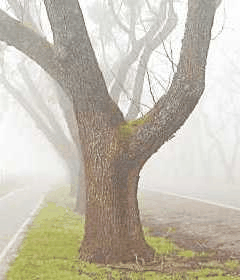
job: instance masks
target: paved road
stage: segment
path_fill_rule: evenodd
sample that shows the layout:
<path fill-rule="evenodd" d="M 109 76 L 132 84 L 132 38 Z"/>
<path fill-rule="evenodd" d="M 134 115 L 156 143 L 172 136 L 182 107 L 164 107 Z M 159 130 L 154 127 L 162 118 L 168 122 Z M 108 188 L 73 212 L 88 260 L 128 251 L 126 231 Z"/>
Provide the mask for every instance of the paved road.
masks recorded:
<path fill-rule="evenodd" d="M 39 192 L 34 191 L 27 188 L 22 188 L 24 189 L 19 189 L 14 192 L 11 192 L 5 195 L 0 197 L 0 280 L 2 280 L 7 268 L 7 264 L 11 261 L 16 251 L 17 243 L 14 239 L 18 240 L 24 234 L 21 232 L 25 230 L 24 225 L 26 226 L 29 221 L 30 223 L 30 217 L 38 205 L 40 200 L 43 195 Z"/>

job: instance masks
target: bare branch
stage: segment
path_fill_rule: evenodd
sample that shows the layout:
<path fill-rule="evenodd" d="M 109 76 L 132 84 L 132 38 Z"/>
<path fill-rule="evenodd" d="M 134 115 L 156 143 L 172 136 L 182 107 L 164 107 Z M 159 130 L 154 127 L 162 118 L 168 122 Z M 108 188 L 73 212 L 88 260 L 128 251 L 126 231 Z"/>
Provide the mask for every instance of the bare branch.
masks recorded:
<path fill-rule="evenodd" d="M 124 84 L 129 70 L 132 64 L 136 61 L 145 45 L 144 54 L 140 60 L 135 80 L 133 95 L 134 104 L 129 108 L 129 112 L 128 117 L 132 116 L 131 118 L 136 116 L 137 112 L 136 103 L 140 109 L 139 104 L 141 98 L 142 88 L 139 83 L 143 79 L 145 74 L 142 71 L 142 65 L 147 65 L 150 56 L 150 52 L 159 46 L 167 37 L 171 33 L 175 26 L 177 21 L 176 16 L 172 7 L 169 8 L 167 21 L 165 22 L 167 14 L 167 2 L 171 0 L 164 0 L 160 6 L 160 14 L 158 19 L 152 24 L 150 28 L 142 38 L 136 41 L 134 47 L 130 53 L 126 55 L 121 64 L 119 68 L 118 75 L 117 74 L 120 84 Z M 121 90 L 117 81 L 116 80 L 111 89 L 110 94 L 116 103 L 118 102 L 121 92 Z M 164 24 L 162 31 L 159 31 L 160 27 Z M 131 109 L 135 113 L 130 113 Z"/>
<path fill-rule="evenodd" d="M 129 28 L 124 24 L 123 23 L 120 19 L 118 14 L 116 13 L 113 2 L 114 1 L 110 0 L 108 2 L 109 6 L 114 18 L 121 29 L 125 32 L 129 34 L 130 32 Z"/>
<path fill-rule="evenodd" d="M 152 97 L 154 105 L 155 104 L 158 103 L 156 101 L 153 93 L 152 90 L 151 82 L 149 73 L 147 70 L 147 75 L 149 87 L 150 93 Z"/>
<path fill-rule="evenodd" d="M 169 55 L 166 49 L 165 44 L 166 43 L 162 42 L 163 47 L 167 58 L 170 62 L 171 64 L 173 73 L 175 73 L 175 67 L 177 67 L 177 66 Z"/>
<path fill-rule="evenodd" d="M 159 27 L 164 24 L 162 29 L 153 40 L 146 41 L 144 48 L 143 54 L 141 55 L 138 67 L 134 85 L 133 94 L 134 105 L 130 107 L 126 119 L 129 120 L 136 119 L 138 115 L 138 111 L 140 110 L 140 102 L 143 91 L 144 78 L 146 73 L 148 63 L 152 53 L 161 43 L 164 44 L 164 41 L 170 34 L 175 27 L 177 22 L 177 18 L 175 14 L 171 0 L 166 0 L 161 3 L 160 8 L 160 20 L 156 22 L 158 23 Z M 168 17 L 166 23 L 165 21 L 167 14 L 167 4 L 169 1 L 169 6 Z M 147 32 L 146 36 L 149 34 Z M 171 60 L 169 56 L 167 57 Z M 173 70 L 175 73 L 174 69 Z"/>
<path fill-rule="evenodd" d="M 131 120 L 136 119 L 140 110 L 140 105 L 141 97 L 143 92 L 144 80 L 147 68 L 148 63 L 151 55 L 151 50 L 150 52 L 148 48 L 145 48 L 140 58 L 136 75 L 134 85 L 133 92 L 133 96 L 132 100 L 135 102 L 130 105 L 126 118 L 126 120 Z"/>
<path fill-rule="evenodd" d="M 176 14 L 171 0 L 168 0 L 169 6 L 168 15 L 167 20 L 162 29 L 154 38 L 155 39 L 151 42 L 151 46 L 152 50 L 156 49 L 160 44 L 166 40 L 166 39 L 174 29 L 176 27 L 178 19 Z"/>
<path fill-rule="evenodd" d="M 201 1 L 203 0 L 189 0 L 188 5 L 188 13 L 183 42 L 178 67 L 170 87 L 167 94 L 163 95 L 155 106 L 144 118 L 144 123 L 140 122 L 137 128 L 131 137 L 130 150 L 132 157 L 144 162 L 166 142 L 171 138 L 174 134 L 184 123 L 195 107 L 201 96 L 205 87 L 205 70 L 208 51 L 211 38 L 211 31 L 216 10 L 215 0 Z"/>
<path fill-rule="evenodd" d="M 160 86 L 162 88 L 165 94 L 166 92 L 167 94 L 167 91 L 168 87 L 165 87 L 160 80 L 156 75 L 156 73 L 152 72 L 154 71 L 148 70 L 152 75 L 155 80 Z"/>
<path fill-rule="evenodd" d="M 50 143 L 52 143 L 56 149 L 58 153 L 59 153 L 63 156 L 65 156 L 70 153 L 71 153 L 71 148 L 70 150 L 71 145 L 69 145 L 69 141 L 66 137 L 64 138 L 59 138 L 59 135 L 56 135 L 49 127 L 45 122 L 41 116 L 33 109 L 31 105 L 26 98 L 22 95 L 21 91 L 11 85 L 11 84 L 7 79 L 3 73 L 1 76 L 0 74 L 0 81 L 11 94 L 18 102 L 31 117 L 35 123 L 37 127 L 38 128 L 42 131 L 43 131 Z M 58 143 L 58 145 L 55 144 Z"/>
<path fill-rule="evenodd" d="M 35 85 L 33 81 L 30 76 L 29 72 L 28 72 L 23 64 L 24 63 L 19 63 L 17 67 L 19 71 L 21 74 L 23 80 L 27 86 L 29 91 L 34 93 L 32 97 L 42 114 L 43 115 L 49 120 L 49 123 L 55 131 L 56 131 L 57 135 L 61 135 L 62 138 L 63 136 L 64 138 L 65 134 L 62 128 L 56 119 L 56 118 L 53 113 L 48 107 L 43 99 L 39 90 Z"/>
<path fill-rule="evenodd" d="M 150 0 L 145 0 L 145 2 L 147 6 L 149 11 L 156 16 L 157 16 L 157 14 L 152 7 L 149 1 Z"/>
<path fill-rule="evenodd" d="M 26 23 L 28 26 L 31 25 L 31 28 L 40 35 L 43 36 L 43 33 L 41 29 L 40 22 L 39 20 L 39 26 L 36 24 L 30 13 L 29 8 L 29 4 L 28 7 L 23 7 L 21 3 L 19 1 L 15 0 L 7 0 L 11 8 L 18 19 L 24 24 Z M 26 4 L 24 0 L 24 5 Z"/>
<path fill-rule="evenodd" d="M 17 49 L 25 54 L 35 61 L 47 72 L 55 79 L 58 80 L 57 74 L 57 70 L 59 66 L 57 59 L 52 46 L 48 41 L 36 33 L 35 32 L 18 21 L 12 18 L 0 9 L 0 40 L 6 42 L 8 46 L 13 46 Z"/>

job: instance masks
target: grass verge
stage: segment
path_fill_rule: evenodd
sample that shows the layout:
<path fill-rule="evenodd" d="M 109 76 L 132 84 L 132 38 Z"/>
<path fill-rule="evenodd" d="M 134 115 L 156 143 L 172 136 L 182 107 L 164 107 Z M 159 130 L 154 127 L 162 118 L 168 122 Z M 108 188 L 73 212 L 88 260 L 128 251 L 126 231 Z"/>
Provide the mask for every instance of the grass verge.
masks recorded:
<path fill-rule="evenodd" d="M 147 229 L 145 229 L 145 234 L 147 242 L 154 247 L 159 255 L 153 263 L 144 266 L 138 263 L 125 265 L 113 266 L 101 266 L 80 261 L 78 257 L 78 249 L 84 233 L 84 219 L 67 207 L 72 205 L 72 199 L 68 197 L 68 191 L 64 188 L 56 191 L 48 196 L 45 206 L 35 219 L 22 245 L 18 256 L 12 265 L 7 275 L 7 280 L 33 280 L 37 279 L 46 280 L 73 280 L 77 279 L 88 280 L 93 279 L 98 280 L 145 280 L 172 279 L 174 280 L 187 279 L 191 280 L 196 279 L 224 280 L 225 279 L 240 279 L 239 272 L 240 266 L 238 260 L 230 260 L 226 263 L 221 263 L 208 259 L 208 255 L 201 255 L 188 250 L 188 251 L 179 248 L 168 239 L 156 237 L 152 237 Z"/>

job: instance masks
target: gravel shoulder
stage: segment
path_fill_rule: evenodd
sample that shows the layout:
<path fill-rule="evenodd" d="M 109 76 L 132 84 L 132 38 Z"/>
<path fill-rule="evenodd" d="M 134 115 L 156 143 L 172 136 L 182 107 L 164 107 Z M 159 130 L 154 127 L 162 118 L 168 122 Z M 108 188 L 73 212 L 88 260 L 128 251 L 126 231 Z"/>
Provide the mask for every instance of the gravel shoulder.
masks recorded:
<path fill-rule="evenodd" d="M 168 237 L 176 242 L 181 247 L 195 251 L 214 251 L 219 259 L 224 259 L 233 258 L 240 259 L 240 211 L 230 209 L 193 200 L 152 191 L 147 191 L 143 190 L 139 197 L 139 203 L 143 225 L 149 227 L 153 235 Z"/>

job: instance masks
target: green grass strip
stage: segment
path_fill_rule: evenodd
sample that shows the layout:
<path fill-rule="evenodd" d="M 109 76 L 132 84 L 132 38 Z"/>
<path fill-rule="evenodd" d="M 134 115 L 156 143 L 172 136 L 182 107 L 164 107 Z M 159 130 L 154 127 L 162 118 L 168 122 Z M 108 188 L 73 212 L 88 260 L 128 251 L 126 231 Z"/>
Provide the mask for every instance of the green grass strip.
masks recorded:
<path fill-rule="evenodd" d="M 22 245 L 18 256 L 12 265 L 7 275 L 7 280 L 33 280 L 37 279 L 46 280 L 75 280 L 79 279 L 86 280 L 90 279 L 101 280 L 156 280 L 160 279 L 164 280 L 197 279 L 221 280 L 228 279 L 240 279 L 240 277 L 224 273 L 224 269 L 214 268 L 204 268 L 197 271 L 177 272 L 165 274 L 147 268 L 151 271 L 144 271 L 143 267 L 134 266 L 129 265 L 129 269 L 118 269 L 107 266 L 99 266 L 80 261 L 78 258 L 78 251 L 84 232 L 84 222 L 83 218 L 75 214 L 70 210 L 49 202 L 46 207 L 42 209 L 34 221 Z M 172 242 L 163 238 L 153 237 L 146 233 L 146 238 L 150 245 L 154 247 L 159 254 L 164 255 L 169 255 L 184 252 L 179 250 Z M 227 266 L 236 269 L 237 263 L 227 263 Z M 186 255 L 192 255 L 188 250 Z"/>

